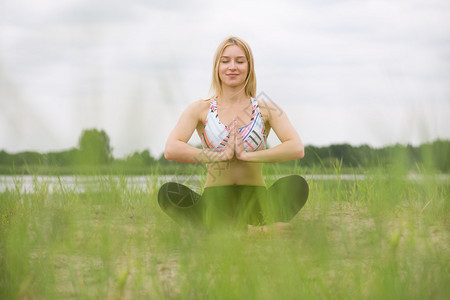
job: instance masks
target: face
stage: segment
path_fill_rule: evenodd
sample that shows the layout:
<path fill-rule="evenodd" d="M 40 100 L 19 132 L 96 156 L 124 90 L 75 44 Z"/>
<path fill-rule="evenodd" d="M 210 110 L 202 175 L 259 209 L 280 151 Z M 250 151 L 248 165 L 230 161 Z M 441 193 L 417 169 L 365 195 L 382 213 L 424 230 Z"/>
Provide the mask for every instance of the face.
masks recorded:
<path fill-rule="evenodd" d="M 245 53 L 239 46 L 235 45 L 230 45 L 225 48 L 220 58 L 219 67 L 219 76 L 222 82 L 222 86 L 237 87 L 245 84 L 246 79 L 248 71 L 248 62 L 246 58 Z"/>

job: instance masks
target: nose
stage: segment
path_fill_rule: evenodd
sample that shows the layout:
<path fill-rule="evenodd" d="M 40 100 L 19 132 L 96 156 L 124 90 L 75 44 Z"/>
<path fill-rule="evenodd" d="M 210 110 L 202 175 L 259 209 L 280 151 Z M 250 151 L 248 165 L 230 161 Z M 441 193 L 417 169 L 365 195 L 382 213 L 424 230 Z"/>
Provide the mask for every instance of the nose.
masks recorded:
<path fill-rule="evenodd" d="M 235 64 L 234 60 L 231 60 L 229 65 L 229 69 L 234 70 L 236 68 L 236 64 Z"/>

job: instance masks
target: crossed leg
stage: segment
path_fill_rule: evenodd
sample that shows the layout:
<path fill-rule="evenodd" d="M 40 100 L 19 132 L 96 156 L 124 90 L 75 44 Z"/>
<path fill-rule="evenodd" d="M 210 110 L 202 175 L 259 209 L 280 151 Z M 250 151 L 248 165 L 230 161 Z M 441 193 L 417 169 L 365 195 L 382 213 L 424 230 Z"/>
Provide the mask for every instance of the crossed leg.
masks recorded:
<path fill-rule="evenodd" d="M 278 179 L 267 191 L 267 196 L 259 198 L 259 205 L 250 207 L 260 210 L 255 214 L 262 214 L 265 224 L 277 224 L 282 227 L 296 215 L 305 204 L 309 193 L 309 188 L 307 182 L 303 177 L 296 175 L 291 175 Z M 174 182 L 169 182 L 162 185 L 158 194 L 158 202 L 163 211 L 178 223 L 183 226 L 188 225 L 197 225 L 204 226 L 205 219 L 205 199 L 200 195 L 182 184 Z M 230 199 L 230 203 L 242 203 L 249 199 Z M 240 193 L 241 197 L 247 193 Z M 214 199 L 208 199 L 208 201 L 214 201 Z"/>

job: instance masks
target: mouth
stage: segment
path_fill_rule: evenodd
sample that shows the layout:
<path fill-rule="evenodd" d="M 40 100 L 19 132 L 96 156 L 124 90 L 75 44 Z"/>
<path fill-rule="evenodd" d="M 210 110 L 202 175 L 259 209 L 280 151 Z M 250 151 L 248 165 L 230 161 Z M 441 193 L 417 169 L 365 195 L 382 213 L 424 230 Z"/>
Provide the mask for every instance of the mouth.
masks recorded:
<path fill-rule="evenodd" d="M 226 76 L 233 78 L 239 75 L 240 74 L 226 74 Z"/>

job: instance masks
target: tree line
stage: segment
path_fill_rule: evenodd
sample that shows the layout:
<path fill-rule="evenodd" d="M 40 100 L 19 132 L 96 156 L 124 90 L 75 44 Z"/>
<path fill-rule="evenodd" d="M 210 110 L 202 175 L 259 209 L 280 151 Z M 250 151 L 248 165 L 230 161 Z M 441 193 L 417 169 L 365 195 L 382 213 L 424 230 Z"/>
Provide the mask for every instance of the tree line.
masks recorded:
<path fill-rule="evenodd" d="M 65 151 L 42 153 L 30 151 L 15 153 L 9 153 L 3 150 L 0 151 L 0 173 L 6 174 L 19 173 L 76 173 L 89 171 L 93 173 L 118 172 L 139 174 L 154 173 L 158 174 L 195 172 L 202 171 L 203 166 L 183 164 L 166 160 L 163 155 L 159 157 L 153 157 L 149 150 L 137 151 L 124 158 L 113 158 L 112 149 L 108 135 L 104 130 L 88 129 L 83 131 L 79 139 L 77 147 Z M 362 169 L 384 167 L 393 165 L 402 167 L 410 170 L 420 168 L 426 168 L 445 173 L 450 173 L 450 140 L 438 140 L 416 146 L 398 144 L 381 148 L 373 148 L 367 145 L 355 146 L 347 144 L 339 144 L 321 147 L 309 145 L 305 147 L 305 157 L 299 161 L 293 161 L 277 164 L 278 167 L 289 168 L 296 166 L 307 168 L 318 168 L 330 169 L 341 168 Z"/>

